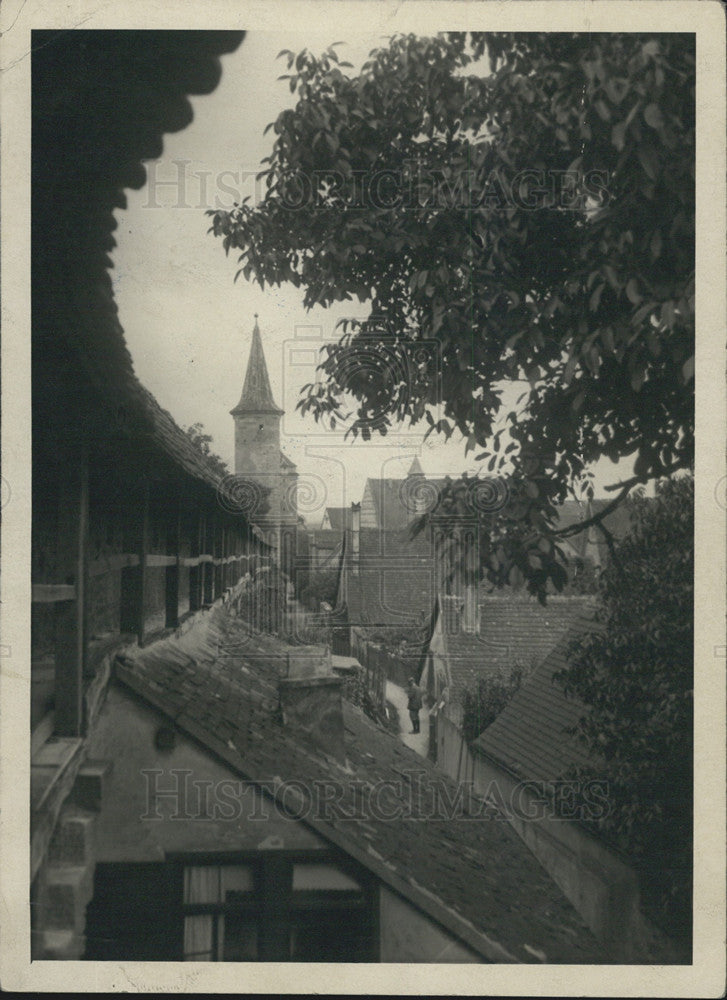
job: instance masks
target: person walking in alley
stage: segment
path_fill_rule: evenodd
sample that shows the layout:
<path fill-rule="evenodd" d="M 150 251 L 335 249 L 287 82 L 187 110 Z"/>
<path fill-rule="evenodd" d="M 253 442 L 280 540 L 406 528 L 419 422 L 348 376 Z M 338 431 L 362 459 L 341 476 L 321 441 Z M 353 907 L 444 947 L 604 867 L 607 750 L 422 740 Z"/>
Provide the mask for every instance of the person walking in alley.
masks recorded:
<path fill-rule="evenodd" d="M 409 677 L 407 692 L 408 694 L 408 709 L 413 726 L 412 735 L 420 732 L 419 712 L 422 706 L 422 696 L 420 688 L 416 685 L 413 677 Z"/>

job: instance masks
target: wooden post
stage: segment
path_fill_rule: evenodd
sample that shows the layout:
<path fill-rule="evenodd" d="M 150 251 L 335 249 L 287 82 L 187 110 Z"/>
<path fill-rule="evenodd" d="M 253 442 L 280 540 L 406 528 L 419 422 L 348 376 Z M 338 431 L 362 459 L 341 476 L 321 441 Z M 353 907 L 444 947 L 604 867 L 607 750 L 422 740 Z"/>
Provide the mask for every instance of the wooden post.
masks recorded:
<path fill-rule="evenodd" d="M 139 646 L 144 645 L 147 580 L 147 558 L 149 550 L 149 483 L 145 481 L 142 488 L 140 529 L 139 536 L 139 566 L 136 614 L 137 635 Z"/>
<path fill-rule="evenodd" d="M 289 937 L 289 915 L 291 878 L 290 863 L 288 859 L 279 857 L 272 851 L 267 853 L 262 875 L 262 900 L 260 918 L 260 932 L 258 961 L 289 961 L 290 950 Z"/>
<path fill-rule="evenodd" d="M 190 519 L 192 527 L 190 539 L 190 557 L 199 557 L 201 550 L 202 516 L 194 498 L 192 500 L 193 506 Z M 189 591 L 190 611 L 197 611 L 201 605 L 201 564 L 190 567 L 189 580 Z"/>
<path fill-rule="evenodd" d="M 168 555 L 176 556 L 176 563 L 166 567 L 165 590 L 166 605 L 165 610 L 165 628 L 176 628 L 179 622 L 180 553 L 181 523 L 181 506 L 178 496 L 170 506 L 169 515 L 170 520 L 167 526 L 166 547 Z"/>
<path fill-rule="evenodd" d="M 56 604 L 55 639 L 55 733 L 60 736 L 81 736 L 83 726 L 83 678 L 87 655 L 87 632 L 86 619 L 88 540 L 88 456 L 84 446 L 77 455 L 66 459 L 60 466 L 58 536 L 58 564 L 65 583 L 75 585 L 75 598 Z"/>
<path fill-rule="evenodd" d="M 221 557 L 222 549 L 222 527 L 218 516 L 215 516 L 213 524 L 213 553 L 215 561 L 213 564 L 214 568 L 213 581 L 213 590 L 212 601 L 216 600 L 221 595 L 222 579 L 222 566 L 219 561 Z"/>
<path fill-rule="evenodd" d="M 227 587 L 228 569 L 226 560 L 228 553 L 228 532 L 226 524 L 222 523 L 220 528 L 221 542 L 220 546 L 221 556 L 224 561 L 221 568 L 221 574 L 220 593 L 224 593 Z"/>
<path fill-rule="evenodd" d="M 213 583 L 214 565 L 210 562 L 203 562 L 203 604 L 211 604 L 213 599 Z M 203 535 L 204 539 L 204 554 L 213 555 L 213 544 L 212 539 L 213 517 L 206 510 L 203 515 L 204 525 Z"/>

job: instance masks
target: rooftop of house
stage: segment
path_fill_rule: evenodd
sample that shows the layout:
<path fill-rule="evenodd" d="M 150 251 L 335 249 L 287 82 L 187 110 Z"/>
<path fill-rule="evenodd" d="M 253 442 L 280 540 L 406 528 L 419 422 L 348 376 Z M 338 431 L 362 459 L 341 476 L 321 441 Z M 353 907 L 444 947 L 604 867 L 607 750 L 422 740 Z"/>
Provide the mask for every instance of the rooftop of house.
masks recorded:
<path fill-rule="evenodd" d="M 344 548 L 343 559 L 346 570 L 346 604 L 351 625 L 416 625 L 429 621 L 436 596 L 435 564 L 431 542 L 426 532 L 411 538 L 409 530 L 383 531 L 377 528 L 362 528 L 359 535 L 358 572 L 354 570 L 355 557 L 349 531 Z"/>
<path fill-rule="evenodd" d="M 573 963 L 606 962 L 600 946 L 553 882 L 506 823 L 491 811 L 477 818 L 463 813 L 449 817 L 432 814 L 434 788 L 455 803 L 457 788 L 451 780 L 352 705 L 344 702 L 346 766 L 307 745 L 282 724 L 277 707 L 277 682 L 285 672 L 287 647 L 275 638 L 251 634 L 222 608 L 215 608 L 201 624 L 179 637 L 161 641 L 116 664 L 116 677 L 242 777 L 260 784 L 270 794 L 279 794 L 293 781 L 310 790 L 316 782 L 335 782 L 340 794 L 334 811 L 302 810 L 300 820 L 373 872 L 382 881 L 490 961 Z M 358 812 L 362 788 L 379 788 L 381 812 L 351 819 L 344 815 Z M 410 794 L 413 782 L 423 789 L 422 798 Z M 398 809 L 403 815 L 396 819 L 384 818 Z"/>
<path fill-rule="evenodd" d="M 149 419 L 151 427 L 150 435 L 152 442 L 176 464 L 191 476 L 216 489 L 220 483 L 221 477 L 209 464 L 202 453 L 192 442 L 188 436 L 178 425 L 167 411 L 163 409 L 152 394 L 144 386 L 137 382 L 134 388 L 138 395 L 141 407 Z"/>
<path fill-rule="evenodd" d="M 407 527 L 420 515 L 435 510 L 446 482 L 445 478 L 427 478 L 421 470 L 420 464 L 416 461 L 415 471 L 409 473 L 406 478 L 369 478 L 366 483 L 365 494 L 370 493 L 374 507 L 377 526 L 385 532 L 399 531 Z"/>
<path fill-rule="evenodd" d="M 327 507 L 324 515 L 323 522 L 329 524 L 330 528 L 321 528 L 321 530 L 329 530 L 335 533 L 340 541 L 340 536 L 343 531 L 351 526 L 351 507 Z"/>
<path fill-rule="evenodd" d="M 322 528 L 309 530 L 310 541 L 322 549 L 333 550 L 341 545 L 342 539 L 340 532 L 330 529 L 323 529 Z"/>
<path fill-rule="evenodd" d="M 567 666 L 570 644 L 594 625 L 590 616 L 582 613 L 575 621 L 546 658 L 535 670 L 496 719 L 475 741 L 473 746 L 519 779 L 548 782 L 564 778 L 572 767 L 593 765 L 594 759 L 571 731 L 587 709 L 576 697 L 567 697 L 561 686 L 554 681 L 554 674 Z"/>
<path fill-rule="evenodd" d="M 573 625 L 593 604 L 593 598 L 577 596 L 549 596 L 545 607 L 527 594 L 505 592 L 479 598 L 479 632 L 464 631 L 463 626 L 443 623 L 443 638 L 452 684 L 449 694 L 450 701 L 459 701 L 465 691 L 474 689 L 480 677 L 499 674 L 516 666 L 521 667 L 526 675 L 544 660 Z M 439 615 L 441 621 L 443 603 L 447 598 L 438 598 Z"/>

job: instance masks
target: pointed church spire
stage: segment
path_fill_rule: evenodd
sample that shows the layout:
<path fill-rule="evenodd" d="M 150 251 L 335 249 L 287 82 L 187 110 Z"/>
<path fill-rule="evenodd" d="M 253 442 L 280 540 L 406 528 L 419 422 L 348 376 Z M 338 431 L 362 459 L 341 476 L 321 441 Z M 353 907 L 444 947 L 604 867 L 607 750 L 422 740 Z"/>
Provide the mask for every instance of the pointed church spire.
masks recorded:
<path fill-rule="evenodd" d="M 424 471 L 419 461 L 418 456 L 415 456 L 411 466 L 407 475 L 412 476 L 416 475 L 423 476 L 425 475 Z"/>
<path fill-rule="evenodd" d="M 237 406 L 230 412 L 234 415 L 268 412 L 281 414 L 285 412 L 276 405 L 273 398 L 258 322 L 258 314 L 256 313 L 253 331 L 251 348 L 241 396 Z"/>

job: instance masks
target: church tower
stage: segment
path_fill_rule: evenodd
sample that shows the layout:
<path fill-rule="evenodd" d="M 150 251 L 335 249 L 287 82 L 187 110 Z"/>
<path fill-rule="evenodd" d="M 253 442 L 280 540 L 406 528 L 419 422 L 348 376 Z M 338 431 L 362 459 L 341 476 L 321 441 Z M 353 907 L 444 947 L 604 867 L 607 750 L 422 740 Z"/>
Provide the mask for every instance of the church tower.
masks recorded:
<path fill-rule="evenodd" d="M 296 493 L 297 473 L 295 464 L 280 450 L 280 425 L 284 411 L 274 401 L 256 313 L 252 342 L 240 400 L 234 409 L 230 411 L 235 423 L 235 476 L 257 484 L 261 487 L 260 507 L 249 511 L 250 520 L 263 530 L 267 540 L 278 552 L 279 565 L 288 573 L 291 567 L 297 516 Z"/>
<path fill-rule="evenodd" d="M 251 348 L 241 396 L 237 405 L 231 412 L 235 422 L 235 474 L 254 477 L 254 472 L 270 475 L 280 471 L 280 421 L 285 412 L 274 403 L 258 322 L 256 313 Z"/>

